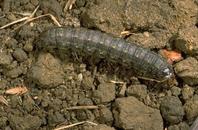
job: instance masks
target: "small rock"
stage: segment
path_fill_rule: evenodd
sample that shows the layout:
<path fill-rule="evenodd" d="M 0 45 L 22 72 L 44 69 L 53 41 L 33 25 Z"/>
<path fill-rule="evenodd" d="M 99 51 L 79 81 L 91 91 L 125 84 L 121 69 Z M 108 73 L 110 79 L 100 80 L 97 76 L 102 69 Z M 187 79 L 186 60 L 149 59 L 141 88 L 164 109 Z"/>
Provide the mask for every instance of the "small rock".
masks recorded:
<path fill-rule="evenodd" d="M 8 86 L 8 81 L 4 79 L 1 79 L 0 82 L 0 87 L 1 85 L 0 90 L 3 90 L 7 88 Z"/>
<path fill-rule="evenodd" d="M 34 109 L 35 103 L 33 99 L 29 96 L 26 96 L 25 94 L 23 101 L 23 106 L 24 110 L 28 111 L 29 112 L 30 112 Z"/>
<path fill-rule="evenodd" d="M 184 109 L 186 113 L 186 117 L 188 120 L 192 120 L 198 116 L 198 95 L 194 95 L 196 96 L 192 96 L 194 97 L 189 100 L 187 100 L 187 101 L 184 105 Z"/>
<path fill-rule="evenodd" d="M 15 115 L 10 115 L 8 120 L 12 129 L 19 130 L 35 130 L 40 128 L 41 124 L 41 120 L 38 116 L 26 115 L 25 115 L 22 117 Z"/>
<path fill-rule="evenodd" d="M 5 0 L 3 3 L 3 9 L 4 13 L 6 13 L 7 14 L 10 10 L 11 1 L 9 0 Z"/>
<path fill-rule="evenodd" d="M 146 98 L 147 94 L 147 86 L 143 85 L 132 85 L 128 87 L 126 93 L 128 96 L 133 96 L 141 100 Z"/>
<path fill-rule="evenodd" d="M 89 110 L 86 110 L 82 111 L 77 111 L 76 114 L 76 118 L 79 120 L 90 120 L 91 121 L 95 119 L 95 115 Z"/>
<path fill-rule="evenodd" d="M 2 128 L 6 126 L 7 125 L 7 121 L 8 121 L 7 117 L 5 117 L 1 115 L 0 120 L 0 128 Z"/>
<path fill-rule="evenodd" d="M 30 80 L 31 80 L 39 85 L 41 86 L 39 87 L 55 87 L 59 85 L 64 83 L 64 74 L 63 69 L 61 65 L 59 60 L 55 59 L 50 53 L 45 53 L 47 54 L 40 54 L 37 61 L 30 69 L 29 75 L 28 75 Z"/>
<path fill-rule="evenodd" d="M 152 32 L 136 33 L 135 35 L 131 35 L 128 39 L 127 37 L 127 41 L 129 41 L 133 43 L 134 42 L 146 48 L 164 48 L 162 47 L 166 46 L 166 44 L 171 36 L 172 36 L 168 31 L 160 30 L 155 32 Z"/>
<path fill-rule="evenodd" d="M 93 99 L 97 104 L 102 103 L 110 102 L 115 99 L 115 84 L 111 83 L 101 83 L 97 88 L 97 90 L 93 91 Z"/>
<path fill-rule="evenodd" d="M 190 129 L 189 125 L 185 122 L 182 122 L 176 125 L 172 125 L 168 127 L 168 130 L 189 130 Z"/>
<path fill-rule="evenodd" d="M 194 93 L 194 89 L 191 87 L 187 85 L 185 85 L 182 89 L 182 96 L 184 100 L 190 99 L 193 95 Z"/>
<path fill-rule="evenodd" d="M 37 6 L 39 3 L 39 1 L 37 0 L 31 0 L 31 3 L 35 6 Z"/>
<path fill-rule="evenodd" d="M 197 8 L 196 4 L 192 1 L 184 0 L 186 1 L 176 1 L 176 0 L 169 2 L 169 1 L 137 0 L 122 0 L 118 2 L 114 0 L 104 0 L 100 1 L 98 0 L 95 5 L 94 3 L 82 13 L 81 18 L 82 25 L 89 28 L 93 28 L 94 27 L 105 32 L 119 36 L 123 30 L 131 31 L 132 33 L 128 40 L 132 42 L 139 43 L 145 47 L 156 48 L 160 48 L 164 47 L 171 37 L 173 33 L 177 33 L 178 29 L 182 27 L 193 25 L 196 18 L 191 16 L 197 16 Z M 180 10 L 184 8 L 186 10 Z"/>
<path fill-rule="evenodd" d="M 163 121 L 159 110 L 155 109 L 152 108 L 145 105 L 141 102 L 136 99 L 137 98 L 130 96 L 132 97 L 121 98 L 117 98 L 114 105 L 113 112 L 115 120 L 115 124 L 118 128 L 125 129 L 130 130 L 128 129 L 139 130 L 143 129 L 148 130 L 163 130 Z"/>
<path fill-rule="evenodd" d="M 175 41 L 175 44 L 174 44 L 177 49 L 187 54 L 191 54 L 193 55 L 198 54 L 198 28 L 194 26 L 188 28 L 186 28 L 179 31 L 178 36 Z"/>
<path fill-rule="evenodd" d="M 173 96 L 179 96 L 181 93 L 181 88 L 175 86 L 171 88 L 171 92 Z"/>
<path fill-rule="evenodd" d="M 87 126 L 89 127 L 84 129 L 88 130 L 116 130 L 112 127 L 108 126 L 104 124 L 99 124 L 95 126 Z"/>
<path fill-rule="evenodd" d="M 10 70 L 4 72 L 4 74 L 8 77 L 12 78 L 16 78 L 21 75 L 26 73 L 27 69 L 26 71 L 27 68 L 22 66 L 17 66 L 17 67 Z"/>
<path fill-rule="evenodd" d="M 125 1 L 120 1 L 118 5 L 115 0 L 105 0 L 101 1 L 98 1 L 97 5 L 94 4 L 84 12 L 81 16 L 81 20 L 83 25 L 88 28 L 93 27 L 99 28 L 101 30 L 108 33 L 115 34 L 118 36 L 119 36 L 121 31 L 124 30 L 123 23 L 124 19 L 122 17 L 123 12 L 123 8 L 125 4 Z"/>
<path fill-rule="evenodd" d="M 90 90 L 94 88 L 94 79 L 95 78 L 91 77 L 91 75 L 83 74 L 82 86 L 84 90 Z"/>
<path fill-rule="evenodd" d="M 14 58 L 16 58 L 17 61 L 22 62 L 26 60 L 28 58 L 26 52 L 24 51 L 22 50 L 24 49 L 18 48 L 16 49 L 15 50 L 13 54 Z"/>
<path fill-rule="evenodd" d="M 24 46 L 24 48 L 23 49 L 27 52 L 31 52 L 33 50 L 33 46 L 31 42 L 27 42 Z"/>
<path fill-rule="evenodd" d="M 75 4 L 76 4 L 77 7 L 82 7 L 86 4 L 86 0 L 77 0 Z"/>
<path fill-rule="evenodd" d="M 180 122 L 180 120 L 181 122 L 185 113 L 184 112 L 184 108 L 183 110 L 182 104 L 178 97 L 170 96 L 166 96 L 168 97 L 164 97 L 160 105 L 160 110 L 164 119 L 171 124 L 175 124 Z"/>
<path fill-rule="evenodd" d="M 60 4 L 57 0 L 43 0 L 41 1 L 40 2 L 40 6 L 41 4 L 40 8 L 46 13 L 50 13 L 58 17 L 59 19 L 62 13 L 62 8 Z"/>
<path fill-rule="evenodd" d="M 58 111 L 56 112 L 49 111 L 48 114 L 48 115 L 47 119 L 50 126 L 52 126 L 58 123 L 64 122 L 65 120 L 64 116 L 59 112 Z"/>
<path fill-rule="evenodd" d="M 99 120 L 99 123 L 105 124 L 112 125 L 113 121 L 114 120 L 113 115 L 111 111 L 111 110 L 106 107 L 102 107 L 99 111 L 99 116 L 100 114 L 99 118 L 98 122 Z"/>
<path fill-rule="evenodd" d="M 12 56 L 10 55 L 12 54 L 7 53 L 4 51 L 0 51 L 0 65 L 7 66 L 10 64 L 11 64 L 11 63 L 13 60 Z"/>
<path fill-rule="evenodd" d="M 87 106 L 93 105 L 93 101 L 89 98 L 81 98 L 80 100 L 79 98 L 78 104 L 82 106 L 88 105 Z"/>
<path fill-rule="evenodd" d="M 186 59 L 179 62 L 175 64 L 175 72 L 178 77 L 182 78 L 185 83 L 189 85 L 194 85 L 198 84 L 198 61 L 194 58 L 190 57 Z"/>
<path fill-rule="evenodd" d="M 197 130 L 198 128 L 198 118 L 197 116 L 196 120 L 195 120 L 190 128 L 190 130 Z"/>

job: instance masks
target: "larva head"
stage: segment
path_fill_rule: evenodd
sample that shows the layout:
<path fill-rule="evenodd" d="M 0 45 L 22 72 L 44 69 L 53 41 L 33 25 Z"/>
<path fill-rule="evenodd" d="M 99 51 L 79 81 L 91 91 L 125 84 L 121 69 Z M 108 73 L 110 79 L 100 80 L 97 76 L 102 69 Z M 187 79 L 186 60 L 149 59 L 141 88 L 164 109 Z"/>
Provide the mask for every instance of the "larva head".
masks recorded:
<path fill-rule="evenodd" d="M 165 67 L 161 70 L 161 75 L 162 73 L 163 77 L 164 80 L 172 78 L 174 76 L 174 72 L 173 71 L 172 66 L 168 65 L 169 66 Z"/>
<path fill-rule="evenodd" d="M 49 49 L 50 46 L 54 46 L 55 43 L 56 45 L 56 37 L 55 32 L 56 34 L 55 30 L 56 31 L 55 29 L 51 29 L 49 30 L 48 30 L 42 33 L 41 34 L 39 38 L 39 40 L 35 41 L 38 43 L 36 43 L 38 48 L 42 48 L 47 46 Z"/>

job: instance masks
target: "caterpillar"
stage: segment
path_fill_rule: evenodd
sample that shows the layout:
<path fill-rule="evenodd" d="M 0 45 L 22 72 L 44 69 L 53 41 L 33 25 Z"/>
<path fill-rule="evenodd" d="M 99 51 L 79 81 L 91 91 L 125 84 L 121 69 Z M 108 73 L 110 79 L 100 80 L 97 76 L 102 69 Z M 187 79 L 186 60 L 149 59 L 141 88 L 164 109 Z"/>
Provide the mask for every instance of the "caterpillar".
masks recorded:
<path fill-rule="evenodd" d="M 174 73 L 171 65 L 167 63 L 167 61 L 161 56 L 154 52 L 153 52 L 146 48 L 144 48 L 134 43 L 127 42 L 127 41 L 121 38 L 114 37 L 111 35 L 100 31 L 92 30 L 84 28 L 62 27 L 54 27 L 43 32 L 40 36 L 39 40 L 36 44 L 38 48 L 54 48 L 76 50 L 81 51 L 87 55 L 93 56 L 97 58 L 103 58 L 109 61 L 119 63 L 126 65 L 137 72 L 138 77 L 145 77 L 150 79 L 154 79 L 158 81 L 169 79 L 173 76 Z"/>

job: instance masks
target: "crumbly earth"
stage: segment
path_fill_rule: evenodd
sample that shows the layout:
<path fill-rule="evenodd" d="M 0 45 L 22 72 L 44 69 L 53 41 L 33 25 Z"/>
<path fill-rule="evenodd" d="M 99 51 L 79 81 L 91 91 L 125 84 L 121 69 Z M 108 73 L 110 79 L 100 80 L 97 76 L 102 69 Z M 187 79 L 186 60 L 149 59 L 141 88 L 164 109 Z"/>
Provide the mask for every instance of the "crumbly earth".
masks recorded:
<path fill-rule="evenodd" d="M 40 6 L 36 12 L 34 17 L 49 13 L 53 15 L 58 21 L 63 26 L 84 27 L 109 33 L 117 37 L 123 36 L 127 40 L 151 49 L 156 52 L 163 48 L 181 51 L 183 58 L 184 59 L 173 64 L 175 75 L 174 81 L 167 83 L 158 83 L 138 79 L 135 75 L 132 77 L 128 75 L 128 70 L 119 65 L 113 65 L 107 61 L 93 62 L 89 59 L 63 50 L 50 50 L 46 49 L 40 50 L 34 45 L 39 39 L 39 35 L 47 29 L 57 26 L 50 17 L 45 17 L 35 20 L 23 25 L 23 22 L 17 23 L 4 29 L 0 29 L 0 129 L 5 130 L 49 130 L 68 125 L 80 123 L 68 129 L 73 130 L 125 130 L 189 130 L 190 127 L 198 126 L 197 121 L 193 124 L 198 116 L 198 39 L 198 4 L 197 0 L 112 0 L 76 0 L 71 9 L 63 10 L 68 0 L 4 0 L 0 2 L 0 27 L 22 18 L 28 13 L 32 13 L 39 4 Z M 7 94 L 6 90 L 22 86 L 27 87 L 28 91 L 25 93 Z M 125 35 L 120 34 L 125 31 Z M 7 102 L 3 101 L 3 97 Z"/>

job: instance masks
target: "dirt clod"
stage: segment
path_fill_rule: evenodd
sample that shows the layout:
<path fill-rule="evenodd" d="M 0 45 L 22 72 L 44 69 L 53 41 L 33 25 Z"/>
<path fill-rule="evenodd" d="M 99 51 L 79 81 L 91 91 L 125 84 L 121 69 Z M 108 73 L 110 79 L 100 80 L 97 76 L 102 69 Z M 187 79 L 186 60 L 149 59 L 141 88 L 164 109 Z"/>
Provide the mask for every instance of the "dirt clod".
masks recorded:
<path fill-rule="evenodd" d="M 50 125 L 53 126 L 58 123 L 61 123 L 65 121 L 65 119 L 63 115 L 59 112 L 58 111 L 56 112 L 50 111 L 48 114 L 48 115 L 47 119 Z"/>
<path fill-rule="evenodd" d="M 16 68 L 13 68 L 4 72 L 4 74 L 8 77 L 12 78 L 16 78 L 21 75 L 26 73 L 27 72 L 27 68 L 21 65 L 22 66 L 16 66 Z"/>
<path fill-rule="evenodd" d="M 175 65 L 175 73 L 181 78 L 182 78 L 185 83 L 190 85 L 194 85 L 198 84 L 198 61 L 194 58 L 190 57 L 176 64 Z"/>
<path fill-rule="evenodd" d="M 189 54 L 193 55 L 198 54 L 198 28 L 194 26 L 192 27 L 186 28 L 179 31 L 178 37 L 176 38 L 175 42 L 174 46 L 175 45 L 177 49 L 187 54 Z"/>
<path fill-rule="evenodd" d="M 29 78 L 33 81 L 37 83 L 40 87 L 55 87 L 59 85 L 64 83 L 64 76 L 63 69 L 61 65 L 59 60 L 54 58 L 51 54 L 47 53 L 48 54 L 43 54 L 39 55 L 37 62 L 32 66 L 29 72 L 30 73 Z"/>
<path fill-rule="evenodd" d="M 168 127 L 168 130 L 189 130 L 190 128 L 188 124 L 184 122 L 181 122 L 181 123 L 174 125 L 170 125 L 172 126 Z"/>
<path fill-rule="evenodd" d="M 51 13 L 59 18 L 62 13 L 62 8 L 60 4 L 57 0 L 44 0 L 40 1 L 41 8 L 40 6 L 40 8 L 46 13 Z"/>
<path fill-rule="evenodd" d="M 10 64 L 11 64 L 12 60 L 13 60 L 13 58 L 10 53 L 4 52 L 6 51 L 1 51 L 0 54 L 0 65 L 6 66 Z"/>
<path fill-rule="evenodd" d="M 102 107 L 99 111 L 99 117 L 98 121 L 102 124 L 112 125 L 113 123 L 113 118 L 114 120 L 113 115 L 110 109 L 106 107 Z"/>
<path fill-rule="evenodd" d="M 37 116 L 26 115 L 24 116 L 10 115 L 8 120 L 10 123 L 12 129 L 19 130 L 23 130 L 21 129 L 25 130 L 34 129 L 38 129 L 41 125 L 41 119 Z"/>
<path fill-rule="evenodd" d="M 128 87 L 127 92 L 126 92 L 128 96 L 133 96 L 139 99 L 140 100 L 144 100 L 146 98 L 147 94 L 147 87 L 144 85 L 132 85 Z"/>
<path fill-rule="evenodd" d="M 171 88 L 171 92 L 173 96 L 179 96 L 181 93 L 181 88 L 177 87 L 175 87 L 175 86 Z"/>
<path fill-rule="evenodd" d="M 2 128 L 6 126 L 8 120 L 7 117 L 0 117 L 0 127 Z"/>
<path fill-rule="evenodd" d="M 182 96 L 184 100 L 187 100 L 193 97 L 194 91 L 195 90 L 191 87 L 187 85 L 185 85 L 182 89 Z"/>
<path fill-rule="evenodd" d="M 147 130 L 163 130 L 162 118 L 160 114 L 159 110 L 154 109 L 144 105 L 144 104 L 133 97 L 127 97 L 125 98 L 117 98 L 115 102 L 115 106 L 113 112 L 115 119 L 115 125 L 120 128 L 125 129 L 132 129 L 137 130 L 143 128 Z"/>
<path fill-rule="evenodd" d="M 166 96 L 168 97 L 164 97 L 160 105 L 160 110 L 164 119 L 170 123 L 172 124 L 179 123 L 181 121 L 182 121 L 184 114 L 184 109 L 183 109 L 181 101 L 180 102 L 179 98 L 172 96 Z M 176 106 L 178 107 L 175 107 Z"/>
<path fill-rule="evenodd" d="M 187 101 L 184 105 L 184 111 L 185 109 L 187 119 L 192 120 L 198 116 L 198 95 L 195 95 L 194 97 Z"/>
<path fill-rule="evenodd" d="M 104 124 L 99 124 L 101 125 L 94 126 L 90 126 L 86 129 L 89 130 L 116 130 L 112 127 L 108 126 Z"/>
<path fill-rule="evenodd" d="M 115 84 L 111 83 L 104 83 L 100 84 L 97 88 L 97 90 L 93 91 L 93 99 L 97 104 L 100 103 L 110 102 L 115 99 Z"/>
<path fill-rule="evenodd" d="M 16 60 L 20 62 L 24 61 L 28 58 L 26 52 L 20 48 L 19 48 L 15 49 L 15 50 L 13 54 L 14 58 L 16 58 Z"/>

